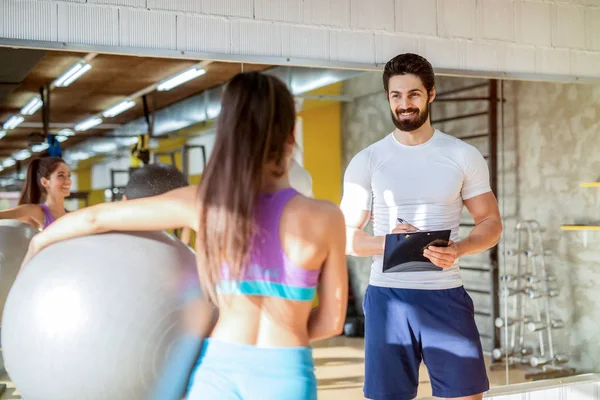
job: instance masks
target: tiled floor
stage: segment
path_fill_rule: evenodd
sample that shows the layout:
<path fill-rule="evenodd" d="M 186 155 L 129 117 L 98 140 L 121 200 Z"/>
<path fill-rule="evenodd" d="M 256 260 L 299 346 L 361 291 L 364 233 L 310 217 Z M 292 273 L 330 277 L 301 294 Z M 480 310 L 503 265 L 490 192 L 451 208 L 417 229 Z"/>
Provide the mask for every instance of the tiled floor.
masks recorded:
<path fill-rule="evenodd" d="M 364 376 L 364 340 L 357 338 L 338 337 L 333 339 L 320 342 L 315 345 L 313 350 L 316 368 L 316 376 L 318 380 L 318 400 L 363 400 L 362 387 Z M 420 372 L 420 384 L 418 392 L 418 398 L 431 396 L 431 389 L 427 371 L 423 365 Z M 7 383 L 8 387 L 5 393 L 0 396 L 0 400 L 20 400 L 20 397 L 6 374 L 0 374 L 0 383 Z M 505 384 L 505 371 L 487 371 L 492 386 L 500 386 Z M 510 370 L 510 383 L 524 382 L 524 371 L 518 370 Z"/>

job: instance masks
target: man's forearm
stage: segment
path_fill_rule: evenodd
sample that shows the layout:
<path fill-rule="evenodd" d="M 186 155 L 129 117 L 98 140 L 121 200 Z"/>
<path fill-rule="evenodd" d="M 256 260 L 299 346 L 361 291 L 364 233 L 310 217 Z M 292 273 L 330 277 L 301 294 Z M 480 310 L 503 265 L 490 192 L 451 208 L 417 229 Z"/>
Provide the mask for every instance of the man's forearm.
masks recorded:
<path fill-rule="evenodd" d="M 383 254 L 385 243 L 385 236 L 372 236 L 362 230 L 350 227 L 347 227 L 346 254 L 359 257 L 366 257 Z"/>
<path fill-rule="evenodd" d="M 468 236 L 468 237 L 461 241 L 457 242 L 458 248 L 458 256 L 461 257 L 468 255 L 480 253 L 496 245 L 500 238 L 503 229 L 501 220 L 498 218 L 489 218 L 476 225 Z"/>

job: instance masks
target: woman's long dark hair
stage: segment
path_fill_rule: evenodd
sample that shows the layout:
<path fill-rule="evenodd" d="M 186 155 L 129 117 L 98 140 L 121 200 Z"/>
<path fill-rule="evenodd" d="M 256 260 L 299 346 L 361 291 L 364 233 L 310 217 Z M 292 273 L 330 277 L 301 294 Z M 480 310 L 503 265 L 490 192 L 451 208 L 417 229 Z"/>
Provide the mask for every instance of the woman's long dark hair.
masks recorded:
<path fill-rule="evenodd" d="M 66 164 L 62 158 L 56 157 L 45 157 L 43 158 L 36 158 L 31 161 L 28 167 L 24 184 L 19 201 L 18 205 L 27 204 L 40 204 L 43 197 L 47 195 L 45 188 L 40 183 L 42 177 L 49 179 L 51 175 L 58 167 L 61 163 Z"/>
<path fill-rule="evenodd" d="M 275 163 L 283 174 L 285 146 L 293 134 L 296 116 L 293 97 L 283 82 L 272 76 L 256 72 L 237 74 L 227 85 L 222 97 L 222 107 L 217 123 L 215 145 L 210 159 L 204 171 L 198 191 L 200 203 L 200 221 L 197 239 L 197 254 L 199 265 L 199 273 L 204 291 L 216 302 L 215 286 L 221 279 L 221 267 L 224 262 L 228 263 L 229 273 L 234 277 L 240 277 L 249 256 L 250 241 L 254 231 L 253 216 L 262 185 L 263 172 L 267 163 Z"/>

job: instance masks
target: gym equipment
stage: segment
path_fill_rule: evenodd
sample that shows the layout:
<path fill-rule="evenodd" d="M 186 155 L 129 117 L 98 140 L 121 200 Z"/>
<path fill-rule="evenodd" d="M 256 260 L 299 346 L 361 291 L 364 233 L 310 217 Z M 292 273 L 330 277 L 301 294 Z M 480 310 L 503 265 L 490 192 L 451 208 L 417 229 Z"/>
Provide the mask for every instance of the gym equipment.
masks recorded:
<path fill-rule="evenodd" d="M 23 267 L 8 295 L 2 321 L 2 338 L 6 368 L 13 382 L 26 400 L 106 399 L 117 400 L 142 399 L 179 400 L 185 392 L 187 381 L 199 353 L 202 340 L 214 324 L 215 308 L 201 294 L 194 252 L 171 234 L 163 232 L 112 232 L 66 240 L 48 246 Z M 169 377 L 169 387 L 164 386 L 164 375 Z"/>
<path fill-rule="evenodd" d="M 494 360 L 504 359 L 510 367 L 535 368 L 537 372 L 529 375 L 532 379 L 541 379 L 541 377 L 558 375 L 565 376 L 577 373 L 574 369 L 563 366 L 568 362 L 568 358 L 557 355 L 552 331 L 566 327 L 564 322 L 551 316 L 550 299 L 560 295 L 559 289 L 553 286 L 557 281 L 556 277 L 550 274 L 545 262 L 545 256 L 553 254 L 543 248 L 542 228 L 539 223 L 533 220 L 521 220 L 516 227 L 516 248 L 506 251 L 508 256 L 516 256 L 516 270 L 501 277 L 503 284 L 500 295 L 507 306 L 512 299 L 512 314 L 495 320 L 495 327 L 509 329 L 508 347 L 504 349 L 496 348 L 492 354 Z M 535 351 L 529 346 L 525 346 L 527 332 L 535 335 Z"/>

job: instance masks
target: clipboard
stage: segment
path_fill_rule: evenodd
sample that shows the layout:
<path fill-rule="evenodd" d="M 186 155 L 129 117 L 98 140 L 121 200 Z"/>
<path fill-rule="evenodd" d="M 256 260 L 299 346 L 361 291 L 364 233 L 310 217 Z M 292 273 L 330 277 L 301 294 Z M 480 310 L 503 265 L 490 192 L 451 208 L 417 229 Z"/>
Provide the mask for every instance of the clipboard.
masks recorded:
<path fill-rule="evenodd" d="M 428 259 L 424 257 L 423 252 L 428 246 L 447 247 L 450 239 L 451 230 L 442 230 L 438 231 L 425 231 L 409 232 L 398 234 L 386 234 L 382 273 L 403 272 L 442 271 L 443 268 L 436 266 Z"/>

